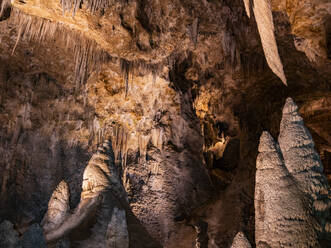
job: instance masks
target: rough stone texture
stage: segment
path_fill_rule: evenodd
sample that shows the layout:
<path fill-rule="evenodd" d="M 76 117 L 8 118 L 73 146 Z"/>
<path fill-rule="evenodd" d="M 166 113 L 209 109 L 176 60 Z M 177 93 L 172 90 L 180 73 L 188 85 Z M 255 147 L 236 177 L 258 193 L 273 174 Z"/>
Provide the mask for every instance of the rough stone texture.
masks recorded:
<path fill-rule="evenodd" d="M 126 220 L 126 214 L 124 210 L 121 210 L 115 207 L 113 211 L 113 212 L 110 223 L 108 224 L 107 237 L 107 247 L 119 247 L 128 248 L 129 246 L 129 237 Z"/>
<path fill-rule="evenodd" d="M 46 242 L 43 234 L 43 230 L 40 225 L 36 224 L 33 224 L 25 231 L 20 241 L 20 245 L 24 248 L 36 248 L 34 247 L 46 248 Z"/>
<path fill-rule="evenodd" d="M 129 205 L 125 206 L 130 243 L 137 247 L 194 247 L 197 237 L 195 226 L 202 221 L 208 223 L 208 247 L 230 247 L 234 237 L 240 230 L 244 230 L 248 240 L 254 247 L 254 193 L 257 146 L 262 130 L 269 130 L 274 137 L 278 136 L 282 105 L 288 96 L 293 97 L 300 107 L 300 111 L 314 139 L 327 173 L 331 176 L 329 131 L 330 112 L 326 106 L 331 98 L 329 83 L 330 76 L 329 63 L 326 58 L 315 64 L 294 46 L 298 30 L 327 53 L 328 28 L 324 3 L 315 12 L 316 1 L 271 1 L 275 37 L 286 73 L 288 88 L 268 68 L 255 19 L 247 17 L 243 0 L 177 0 L 83 1 L 72 18 L 74 12 L 68 9 L 75 1 L 15 0 L 11 13 L 0 21 L 0 167 L 2 194 L 0 205 L 0 220 L 9 219 L 22 234 L 28 225 L 41 221 L 52 193 L 61 180 L 67 181 L 71 192 L 70 207 L 75 210 L 80 200 L 83 171 L 90 158 L 104 139 L 111 137 L 116 165 L 119 169 L 122 183 L 128 195 Z M 72 246 L 77 246 L 92 233 L 84 224 L 79 230 L 73 231 L 69 238 Z M 96 10 L 89 3 L 101 4 Z M 296 12 L 296 18 L 291 18 L 290 12 Z M 315 106 L 311 112 L 308 106 Z M 86 223 L 89 228 L 94 224 Z"/>
<path fill-rule="evenodd" d="M 61 225 L 64 220 L 68 214 L 68 213 L 70 209 L 69 202 L 70 195 L 69 188 L 66 182 L 62 180 L 54 191 L 48 204 L 48 209 L 41 223 L 42 226 L 45 232 L 56 228 L 60 225 Z"/>
<path fill-rule="evenodd" d="M 314 143 L 310 133 L 304 124 L 302 117 L 299 115 L 297 106 L 291 98 L 287 98 L 283 111 L 283 115 L 280 128 L 279 141 L 287 168 L 296 181 L 301 190 L 305 193 L 310 201 L 308 206 L 312 209 L 312 213 L 320 225 L 321 227 L 320 233 L 320 238 L 326 238 L 330 241 L 330 233 L 325 233 L 325 225 L 330 221 L 331 195 L 330 187 L 324 174 L 323 173 L 323 166 L 319 157 L 319 156 L 314 147 Z"/>
<path fill-rule="evenodd" d="M 238 232 L 235 237 L 232 244 L 231 248 L 250 248 L 252 247 L 250 243 L 247 239 L 245 235 L 242 232 Z"/>
<path fill-rule="evenodd" d="M 293 178 L 285 166 L 281 151 L 277 142 L 276 143 L 268 132 L 263 132 L 260 139 L 259 150 L 259 154 L 257 158 L 257 165 L 255 193 L 255 237 L 257 247 L 320 247 L 317 234 L 318 226 L 313 216 L 313 211 L 309 205 L 309 200 L 300 189 L 300 187 Z M 294 235 L 287 235 L 291 233 Z"/>
<path fill-rule="evenodd" d="M 15 248 L 19 248 L 19 236 L 17 232 L 18 231 L 15 231 L 12 223 L 8 221 L 3 221 L 0 225 L 0 246 L 2 247 Z"/>

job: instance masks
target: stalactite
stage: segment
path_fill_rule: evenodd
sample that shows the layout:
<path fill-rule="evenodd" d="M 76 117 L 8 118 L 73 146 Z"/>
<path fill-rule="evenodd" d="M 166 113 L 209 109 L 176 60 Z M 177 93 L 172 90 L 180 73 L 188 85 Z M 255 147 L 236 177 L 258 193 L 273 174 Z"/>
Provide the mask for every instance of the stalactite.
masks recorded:
<path fill-rule="evenodd" d="M 11 9 L 11 0 L 0 0 L 0 21 L 1 21 L 9 17 L 5 15 L 7 14 L 6 12 L 10 7 Z"/>
<path fill-rule="evenodd" d="M 70 12 L 72 11 L 73 16 L 74 16 L 80 7 L 84 4 L 89 11 L 93 13 L 99 10 L 108 8 L 112 4 L 116 2 L 113 0 L 61 0 L 62 10 L 63 8 L 63 13 Z M 126 0 L 122 0 L 123 3 L 126 3 Z"/>
<path fill-rule="evenodd" d="M 130 141 L 130 133 L 122 126 L 117 124 L 112 128 L 113 132 L 111 136 L 112 138 L 112 144 L 114 153 L 115 163 L 117 166 L 121 165 L 122 172 L 123 171 L 124 171 L 126 167 L 127 159 L 128 144 Z"/>
<path fill-rule="evenodd" d="M 198 18 L 195 18 L 193 21 L 190 32 L 191 40 L 194 45 L 195 46 L 196 46 L 198 37 L 198 27 L 199 21 L 198 23 Z"/>
<path fill-rule="evenodd" d="M 250 0 L 243 0 L 245 8 L 246 13 L 249 18 L 250 18 Z"/>
<path fill-rule="evenodd" d="M 120 62 L 121 69 L 121 73 L 123 77 L 125 85 L 125 98 L 127 97 L 129 89 L 129 78 L 133 65 L 132 67 L 132 62 L 128 61 L 124 59 L 121 59 Z"/>
<path fill-rule="evenodd" d="M 159 128 L 155 129 L 154 128 L 151 132 L 151 139 L 153 146 L 157 148 L 161 151 L 162 151 L 163 143 L 163 129 Z"/>
<path fill-rule="evenodd" d="M 280 78 L 286 86 L 287 83 L 283 68 L 283 65 L 279 56 L 274 30 L 274 26 L 271 5 L 270 0 L 254 0 L 254 5 L 253 9 L 259 32 L 264 52 L 267 62 L 272 71 Z"/>
<path fill-rule="evenodd" d="M 151 136 L 149 135 L 139 135 L 138 139 L 139 153 L 140 154 L 139 161 L 140 163 L 144 163 L 146 160 L 147 150 L 147 146 Z"/>
<path fill-rule="evenodd" d="M 14 25 L 18 27 L 18 34 L 17 41 L 13 49 L 14 52 L 20 40 L 33 41 L 40 43 L 53 42 L 54 38 L 58 42 L 62 42 L 67 50 L 71 50 L 74 54 L 74 63 L 75 67 L 74 76 L 74 80 L 76 84 L 76 89 L 79 90 L 81 86 L 87 79 L 89 71 L 96 71 L 100 70 L 102 64 L 106 61 L 108 61 L 110 56 L 105 51 L 100 48 L 96 42 L 87 38 L 77 31 L 72 30 L 64 25 L 56 22 L 52 22 L 46 19 L 28 15 L 17 9 L 13 9 L 11 18 L 7 25 Z"/>

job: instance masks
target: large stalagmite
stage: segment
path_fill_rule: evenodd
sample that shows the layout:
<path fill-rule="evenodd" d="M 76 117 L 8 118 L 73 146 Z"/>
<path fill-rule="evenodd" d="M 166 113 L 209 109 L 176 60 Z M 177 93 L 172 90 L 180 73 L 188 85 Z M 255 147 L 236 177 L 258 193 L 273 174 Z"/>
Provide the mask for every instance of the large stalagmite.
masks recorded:
<path fill-rule="evenodd" d="M 281 79 L 284 84 L 288 84 L 283 69 L 283 65 L 279 56 L 278 49 L 274 32 L 274 26 L 270 0 L 254 0 L 254 4 L 253 9 L 258 28 L 263 48 L 266 59 L 269 66 L 274 73 Z M 245 5 L 246 7 L 246 2 Z"/>
<path fill-rule="evenodd" d="M 297 185 L 286 168 L 278 145 L 267 131 L 263 133 L 260 139 L 259 152 L 257 159 L 256 184 L 255 189 L 255 236 L 257 248 L 268 247 L 320 247 L 317 238 L 317 234 L 315 230 L 318 225 L 312 216 L 309 207 L 309 201 Z"/>
<path fill-rule="evenodd" d="M 297 106 L 291 98 L 288 98 L 284 106 L 282 119 L 280 127 L 279 142 L 285 162 L 285 164 L 288 170 L 294 178 L 300 188 L 306 195 L 310 202 L 309 206 L 312 210 L 313 215 L 321 226 L 320 234 L 320 238 L 326 238 L 331 240 L 331 234 L 328 228 L 330 221 L 331 195 L 330 187 L 324 174 L 323 173 L 323 166 L 318 154 L 314 148 L 314 143 L 310 133 L 304 124 L 302 117 L 299 115 Z"/>
<path fill-rule="evenodd" d="M 126 193 L 121 183 L 117 169 L 115 166 L 113 153 L 111 143 L 107 140 L 91 158 L 84 172 L 82 187 L 81 200 L 78 206 L 74 211 L 74 213 L 70 215 L 64 220 L 60 226 L 56 225 L 56 228 L 48 229 L 44 227 L 45 235 L 47 242 L 52 242 L 62 238 L 69 234 L 72 230 L 78 227 L 89 218 L 94 215 L 95 210 L 99 210 L 96 224 L 94 225 L 91 237 L 82 243 L 80 247 L 106 247 L 108 242 L 107 238 L 107 234 L 110 224 L 114 233 L 119 233 L 120 237 L 120 247 L 128 247 L 128 234 L 125 214 L 125 210 L 118 210 L 123 208 L 127 202 Z M 112 225 L 114 217 L 116 220 L 117 225 Z M 54 194 L 59 194 L 57 189 Z M 54 202 L 53 196 L 50 203 Z M 49 219 L 46 214 L 46 219 Z M 49 204 L 52 206 L 55 204 Z"/>
<path fill-rule="evenodd" d="M 68 214 L 69 209 L 70 211 L 69 200 L 70 195 L 69 190 L 69 188 L 66 182 L 62 180 L 54 191 L 48 204 L 48 209 L 41 224 L 42 224 L 44 231 L 46 232 L 53 229 L 57 228 L 58 226 L 62 224 Z"/>

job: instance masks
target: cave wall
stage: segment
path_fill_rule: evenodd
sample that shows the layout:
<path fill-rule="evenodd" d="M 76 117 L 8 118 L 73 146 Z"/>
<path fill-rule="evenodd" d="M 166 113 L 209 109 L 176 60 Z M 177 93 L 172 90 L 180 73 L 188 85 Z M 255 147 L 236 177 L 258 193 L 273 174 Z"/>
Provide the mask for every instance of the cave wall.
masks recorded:
<path fill-rule="evenodd" d="M 1 190 L 2 194 L 0 220 L 9 219 L 19 230 L 41 220 L 52 192 L 61 180 L 66 179 L 72 193 L 70 204 L 73 208 L 79 201 L 82 173 L 90 156 L 105 138 L 111 137 L 115 156 L 133 213 L 152 236 L 165 247 L 193 247 L 197 236 L 196 227 L 202 221 L 208 223 L 209 247 L 228 247 L 238 231 L 244 231 L 250 243 L 254 245 L 254 204 L 255 166 L 259 138 L 263 130 L 269 130 L 274 137 L 278 136 L 281 110 L 286 98 L 290 96 L 297 102 L 305 122 L 312 134 L 324 165 L 325 172 L 330 179 L 330 64 L 328 47 L 330 6 L 328 2 L 315 0 L 297 1 L 270 1 L 276 46 L 286 76 L 287 86 L 276 76 L 265 57 L 267 52 L 260 37 L 257 17 L 252 2 L 246 9 L 243 1 L 118 1 L 92 8 L 85 4 L 80 5 L 73 16 L 72 1 L 66 1 L 66 7 L 55 1 L 14 1 L 10 16 L 2 17 L 0 33 L 0 106 Z"/>

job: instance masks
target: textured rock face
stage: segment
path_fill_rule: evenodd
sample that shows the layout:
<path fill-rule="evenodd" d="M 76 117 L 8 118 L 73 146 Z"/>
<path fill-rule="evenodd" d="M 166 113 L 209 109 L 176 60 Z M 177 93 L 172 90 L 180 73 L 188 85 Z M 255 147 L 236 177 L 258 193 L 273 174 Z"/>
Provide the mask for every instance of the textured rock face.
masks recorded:
<path fill-rule="evenodd" d="M 48 242 L 52 242 L 64 237 L 84 222 L 87 217 L 97 208 L 102 197 L 102 201 L 100 215 L 101 222 L 97 222 L 97 226 L 96 231 L 85 246 L 96 245 L 103 247 L 105 246 L 105 238 L 103 234 L 108 230 L 103 226 L 106 221 L 107 224 L 107 216 L 112 216 L 111 211 L 115 204 L 111 202 L 110 190 L 114 194 L 118 201 L 122 201 L 126 199 L 126 193 L 119 179 L 119 175 L 115 167 L 113 154 L 111 144 L 109 141 L 105 141 L 105 142 L 92 157 L 84 171 L 83 178 L 81 200 L 76 210 L 69 216 L 62 217 L 61 220 L 57 220 L 57 226 L 53 225 L 52 227 L 44 226 L 45 235 Z M 59 194 L 60 188 L 58 187 L 53 194 L 53 196 Z M 48 214 L 52 210 L 50 207 L 44 219 L 49 219 Z M 51 198 L 49 206 L 53 207 L 54 198 Z M 117 214 L 115 210 L 113 214 Z M 61 187 L 65 186 L 60 184 Z"/>
<path fill-rule="evenodd" d="M 309 208 L 309 200 L 304 195 L 285 167 L 283 157 L 278 145 L 273 139 L 269 133 L 264 132 L 260 138 L 259 153 L 257 160 L 256 185 L 255 190 L 255 235 L 257 247 L 320 247 L 318 243 L 316 230 L 317 224 L 312 216 L 312 209 Z M 287 235 L 292 232 L 295 235 Z"/>
<path fill-rule="evenodd" d="M 112 217 L 110 223 L 108 224 L 107 237 L 107 247 L 119 247 L 128 248 L 129 246 L 129 237 L 126 220 L 126 215 L 124 210 L 121 210 L 115 207 L 113 211 Z"/>
<path fill-rule="evenodd" d="M 291 98 L 288 98 L 283 109 L 283 114 L 279 137 L 279 143 L 273 140 L 269 133 L 264 132 L 260 138 L 259 153 L 257 160 L 256 185 L 255 192 L 255 235 L 257 247 L 279 247 L 291 247 L 295 246 L 302 247 L 323 247 L 330 242 L 330 234 L 326 227 L 329 222 L 330 216 L 330 187 L 323 173 L 322 165 L 318 155 L 314 149 L 313 141 L 309 132 L 305 126 L 302 119 L 297 112 L 298 108 Z M 285 235 L 289 233 L 295 233 L 295 235 Z"/>
<path fill-rule="evenodd" d="M 20 241 L 21 246 L 25 248 L 31 248 L 35 247 L 46 248 L 46 242 L 43 233 L 43 229 L 38 224 L 34 224 L 30 226 L 23 235 Z"/>
<path fill-rule="evenodd" d="M 0 225 L 0 243 L 1 247 L 4 247 L 15 248 L 19 246 L 19 236 L 17 232 L 15 231 L 12 223 L 8 221 L 3 221 Z"/>
<path fill-rule="evenodd" d="M 233 241 L 231 248 L 251 248 L 251 245 L 244 234 L 242 232 L 238 232 Z"/>
<path fill-rule="evenodd" d="M 70 1 L 44 0 L 6 1 L 2 0 L 3 11 L 0 20 L 0 183 L 1 187 L 0 220 L 9 219 L 21 234 L 32 223 L 41 223 L 54 190 L 61 180 L 65 180 L 70 190 L 69 206 L 74 212 L 68 215 L 65 220 L 76 214 L 86 220 L 62 240 L 74 247 L 103 245 L 112 231 L 109 226 L 114 212 L 114 203 L 121 214 L 125 210 L 130 247 L 193 247 L 197 245 L 212 247 L 230 247 L 236 234 L 242 230 L 251 244 L 255 247 L 254 202 L 255 170 L 258 143 L 262 130 L 269 130 L 274 137 L 278 136 L 282 105 L 289 95 L 298 103 L 300 112 L 313 137 L 324 166 L 324 172 L 331 174 L 331 140 L 329 136 L 330 112 L 329 61 L 326 55 L 329 49 L 328 2 L 317 0 L 296 1 L 188 0 Z M 115 167 L 103 167 L 107 162 L 102 151 L 97 156 L 97 148 L 110 136 Z M 97 211 L 108 217 L 103 221 L 96 217 L 95 209 L 104 206 Z M 284 79 L 280 66 L 284 67 L 288 88 L 278 78 Z M 80 214 L 90 211 L 92 221 Z M 115 195 L 104 197 L 104 193 L 112 190 Z M 60 222 L 64 212 L 56 212 Z M 118 218 L 123 228 L 125 224 L 122 217 Z M 330 225 L 325 223 L 325 229 L 330 229 Z"/>
<path fill-rule="evenodd" d="M 304 125 L 303 120 L 298 113 L 298 108 L 291 98 L 288 98 L 283 109 L 283 115 L 280 128 L 279 142 L 284 158 L 286 166 L 302 191 L 306 194 L 310 201 L 310 207 L 314 216 L 317 220 L 320 226 L 322 235 L 330 236 L 330 233 L 326 234 L 325 225 L 330 221 L 331 195 L 330 187 L 323 173 L 323 166 L 320 160 L 319 156 L 314 147 L 314 143 L 308 130 Z"/>
<path fill-rule="evenodd" d="M 61 225 L 64 220 L 67 216 L 70 209 L 69 202 L 70 193 L 69 192 L 69 188 L 66 182 L 62 180 L 54 191 L 52 195 L 48 205 L 48 209 L 43 219 L 42 223 L 41 223 L 45 232 L 56 228 L 60 225 Z"/>

